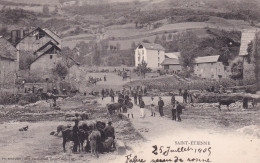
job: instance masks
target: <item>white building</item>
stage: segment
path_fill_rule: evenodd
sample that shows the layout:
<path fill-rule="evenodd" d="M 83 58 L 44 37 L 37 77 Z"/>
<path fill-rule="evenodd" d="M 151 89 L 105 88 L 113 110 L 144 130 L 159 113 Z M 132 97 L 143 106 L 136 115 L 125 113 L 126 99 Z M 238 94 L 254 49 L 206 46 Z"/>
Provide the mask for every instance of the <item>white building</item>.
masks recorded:
<path fill-rule="evenodd" d="M 148 43 L 142 43 L 136 48 L 135 53 L 135 65 L 136 67 L 143 62 L 143 61 L 147 63 L 147 67 L 154 69 L 162 68 L 162 67 L 161 63 L 164 61 L 165 57 L 165 50 L 160 44 Z"/>

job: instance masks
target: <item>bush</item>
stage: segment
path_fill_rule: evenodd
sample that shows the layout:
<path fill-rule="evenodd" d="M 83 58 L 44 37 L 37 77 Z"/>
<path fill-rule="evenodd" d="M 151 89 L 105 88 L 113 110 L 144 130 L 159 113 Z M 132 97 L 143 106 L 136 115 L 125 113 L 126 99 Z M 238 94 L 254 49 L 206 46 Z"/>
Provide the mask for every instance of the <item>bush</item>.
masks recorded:
<path fill-rule="evenodd" d="M 3 105 L 17 104 L 19 100 L 18 96 L 12 95 L 14 94 L 8 94 L 4 95 L 1 95 L 0 98 L 0 104 Z"/>

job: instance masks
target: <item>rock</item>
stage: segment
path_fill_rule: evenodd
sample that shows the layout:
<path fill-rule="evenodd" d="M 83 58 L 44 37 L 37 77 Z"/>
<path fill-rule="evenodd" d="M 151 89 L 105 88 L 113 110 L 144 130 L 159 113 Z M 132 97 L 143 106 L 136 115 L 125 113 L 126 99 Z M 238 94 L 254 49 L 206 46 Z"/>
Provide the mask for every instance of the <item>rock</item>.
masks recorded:
<path fill-rule="evenodd" d="M 116 143 L 116 148 L 118 155 L 125 155 L 126 153 L 126 147 L 123 141 L 119 140 L 117 140 Z"/>

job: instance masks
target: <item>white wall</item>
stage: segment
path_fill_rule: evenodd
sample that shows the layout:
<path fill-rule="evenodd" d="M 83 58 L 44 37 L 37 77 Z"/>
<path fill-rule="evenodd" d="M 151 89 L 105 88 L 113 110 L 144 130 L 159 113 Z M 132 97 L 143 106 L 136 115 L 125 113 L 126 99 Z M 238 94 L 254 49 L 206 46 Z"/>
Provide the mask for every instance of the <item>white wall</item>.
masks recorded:
<path fill-rule="evenodd" d="M 145 47 L 141 49 L 137 48 L 135 51 L 135 65 L 137 68 L 138 64 L 142 63 L 143 59 L 147 64 L 147 68 L 148 67 L 153 69 L 162 68 L 161 64 L 165 58 L 165 53 L 164 51 L 152 50 L 146 49 Z"/>

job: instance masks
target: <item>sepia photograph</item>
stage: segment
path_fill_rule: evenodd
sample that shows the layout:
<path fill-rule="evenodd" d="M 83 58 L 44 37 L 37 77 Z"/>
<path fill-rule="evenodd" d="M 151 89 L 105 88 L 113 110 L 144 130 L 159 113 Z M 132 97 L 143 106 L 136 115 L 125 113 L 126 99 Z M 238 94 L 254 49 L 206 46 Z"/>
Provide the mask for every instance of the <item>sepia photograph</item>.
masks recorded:
<path fill-rule="evenodd" d="M 260 32 L 260 0 L 0 0 L 0 163 L 260 163 L 260 103 Z"/>

